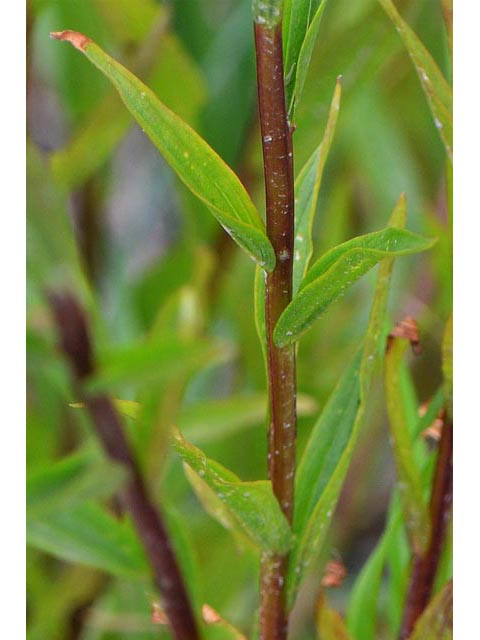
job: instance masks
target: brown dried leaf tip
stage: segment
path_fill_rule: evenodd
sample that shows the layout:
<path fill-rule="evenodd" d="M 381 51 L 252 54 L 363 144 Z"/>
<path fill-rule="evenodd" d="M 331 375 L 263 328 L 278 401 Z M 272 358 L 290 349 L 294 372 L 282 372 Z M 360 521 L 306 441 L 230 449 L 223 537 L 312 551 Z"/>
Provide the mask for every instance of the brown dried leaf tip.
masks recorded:
<path fill-rule="evenodd" d="M 51 32 L 49 37 L 56 39 L 70 42 L 74 47 L 83 52 L 86 48 L 92 41 L 89 37 L 82 34 L 78 32 L 70 30 L 63 30 L 65 31 Z"/>
<path fill-rule="evenodd" d="M 419 337 L 418 325 L 415 319 L 411 316 L 407 316 L 397 324 L 388 336 L 387 349 L 389 349 L 393 338 L 401 338 L 409 340 L 414 354 L 418 356 L 421 352 L 421 347 Z"/>
<path fill-rule="evenodd" d="M 326 566 L 324 575 L 321 582 L 321 586 L 325 588 L 336 588 L 341 586 L 347 574 L 347 570 L 341 561 L 337 560 L 333 560 L 328 562 Z"/>
<path fill-rule="evenodd" d="M 215 624 L 221 622 L 222 618 L 217 611 L 207 604 L 202 605 L 202 615 L 204 620 L 206 624 Z"/>
<path fill-rule="evenodd" d="M 165 626 L 169 626 L 169 620 L 165 613 L 157 602 L 152 602 L 152 612 L 151 617 L 152 623 Z"/>
<path fill-rule="evenodd" d="M 445 409 L 441 408 L 438 414 L 432 423 L 426 429 L 422 431 L 422 437 L 428 442 L 434 444 L 439 442 L 441 437 L 442 430 L 444 425 L 445 417 Z M 426 413 L 428 406 L 428 402 L 421 404 L 419 411 L 419 416 L 422 417 Z"/>

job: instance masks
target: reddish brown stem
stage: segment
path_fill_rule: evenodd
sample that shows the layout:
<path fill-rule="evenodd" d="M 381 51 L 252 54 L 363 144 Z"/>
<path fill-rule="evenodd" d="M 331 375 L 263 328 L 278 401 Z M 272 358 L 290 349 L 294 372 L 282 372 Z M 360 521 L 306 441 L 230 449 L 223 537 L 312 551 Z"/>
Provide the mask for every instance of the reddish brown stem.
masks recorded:
<path fill-rule="evenodd" d="M 399 640 L 406 640 L 411 634 L 418 619 L 426 607 L 430 599 L 445 537 L 446 528 L 449 520 L 452 500 L 453 429 L 451 422 L 446 422 L 442 430 L 430 504 L 431 537 L 428 548 L 423 556 L 415 556 Z"/>
<path fill-rule="evenodd" d="M 273 339 L 273 333 L 277 320 L 291 300 L 292 288 L 294 227 L 294 205 L 292 137 L 286 111 L 283 71 L 282 36 L 281 22 L 274 27 L 255 23 L 255 34 L 258 95 L 264 166 L 266 202 L 267 233 L 276 254 L 276 265 L 274 271 L 266 275 L 265 302 L 270 425 L 268 435 L 269 476 L 272 482 L 273 490 L 287 519 L 292 522 L 294 493 L 296 414 L 295 346 L 277 348 Z M 260 620 L 260 640 L 283 640 L 287 634 L 287 615 L 284 588 L 288 557 L 284 556 L 263 557 L 262 566 Z"/>
<path fill-rule="evenodd" d="M 60 339 L 61 348 L 69 361 L 74 374 L 74 379 L 79 385 L 79 392 L 87 407 L 97 434 L 108 456 L 128 470 L 128 478 L 121 492 L 120 497 L 125 507 L 129 512 L 135 525 L 149 561 L 155 581 L 163 600 L 164 608 L 176 640 L 200 640 L 195 618 L 173 549 L 161 515 L 152 503 L 141 474 L 124 433 L 120 420 L 110 399 L 106 396 L 92 396 L 84 393 L 81 388 L 81 383 L 94 373 L 94 360 L 85 317 L 77 303 L 69 294 L 50 295 L 50 302 Z"/>

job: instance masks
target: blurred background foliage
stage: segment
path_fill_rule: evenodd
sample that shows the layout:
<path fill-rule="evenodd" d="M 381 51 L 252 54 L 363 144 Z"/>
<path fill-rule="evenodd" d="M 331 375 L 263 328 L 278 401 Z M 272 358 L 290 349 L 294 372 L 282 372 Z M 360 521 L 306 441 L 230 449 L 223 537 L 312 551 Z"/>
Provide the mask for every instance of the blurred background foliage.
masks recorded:
<path fill-rule="evenodd" d="M 84 413 L 68 405 L 76 401 L 65 363 L 57 353 L 44 291 L 65 286 L 75 291 L 89 311 L 95 330 L 95 344 L 112 377 L 109 389 L 117 399 L 141 402 L 140 415 L 124 420 L 154 491 L 168 510 L 172 530 L 195 600 L 211 605 L 248 634 L 252 629 L 258 593 L 258 554 L 206 515 L 187 482 L 179 458 L 167 450 L 165 434 L 172 423 L 179 426 L 189 439 L 246 480 L 266 477 L 265 376 L 253 315 L 253 265 L 173 174 L 100 74 L 72 48 L 49 41 L 49 31 L 68 28 L 86 33 L 140 76 L 172 108 L 200 132 L 237 173 L 263 212 L 263 174 L 258 120 L 250 0 L 175 0 L 167 4 L 149 0 L 31 0 L 28 4 L 28 284 L 28 479 L 66 459 L 65 475 L 87 461 L 96 463 L 58 498 L 48 484 L 29 508 L 28 637 L 32 640 L 136 640 L 168 636 L 150 620 L 154 591 L 145 576 L 144 560 L 127 524 L 115 521 L 114 480 L 102 458 Z M 441 337 L 450 306 L 450 252 L 447 236 L 445 154 L 414 69 L 397 32 L 375 0 L 337 0 L 327 5 L 297 118 L 294 140 L 296 174 L 321 140 L 336 76 L 343 74 L 343 95 L 336 135 L 324 174 L 314 232 L 315 255 L 353 236 L 383 228 L 401 191 L 407 194 L 409 229 L 440 238 L 434 250 L 396 262 L 391 300 L 391 322 L 412 314 L 419 322 L 423 351 L 404 371 L 413 414 L 430 398 L 441 382 Z M 344 613 L 354 579 L 382 534 L 394 478 L 381 380 L 377 380 L 362 436 L 333 522 L 329 558 L 341 558 L 349 571 L 343 585 L 330 595 L 332 603 Z M 364 333 L 373 291 L 374 273 L 357 284 L 301 342 L 298 360 L 299 409 L 298 445 L 300 453 L 314 421 Z M 395 556 L 381 585 L 378 638 L 393 638 L 398 627 L 408 562 L 405 532 L 399 529 Z M 450 74 L 448 44 L 438 0 L 396 2 L 448 78 Z M 303 588 L 292 616 L 292 638 L 313 638 L 312 620 L 320 576 L 317 571 Z M 157 344 L 158 366 L 138 357 L 139 350 L 149 351 Z M 102 539 L 102 524 L 110 530 L 111 539 Z M 448 556 L 444 561 L 443 578 L 450 574 Z"/>

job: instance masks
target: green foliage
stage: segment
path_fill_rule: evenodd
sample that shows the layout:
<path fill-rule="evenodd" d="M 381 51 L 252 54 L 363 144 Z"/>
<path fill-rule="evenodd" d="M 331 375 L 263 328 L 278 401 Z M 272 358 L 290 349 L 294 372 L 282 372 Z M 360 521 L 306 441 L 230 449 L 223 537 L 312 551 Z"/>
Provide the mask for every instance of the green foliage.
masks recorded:
<path fill-rule="evenodd" d="M 394 24 L 404 43 L 415 66 L 424 92 L 430 107 L 437 128 L 444 144 L 448 156 L 452 161 L 453 153 L 453 103 L 452 90 L 430 54 L 417 36 L 399 14 L 391 0 L 378 0 Z"/>
<path fill-rule="evenodd" d="M 203 80 L 198 70 L 187 55 L 178 39 L 169 34 L 165 34 L 165 16 L 162 10 L 145 41 L 138 49 L 131 65 L 139 74 L 146 77 L 149 85 L 162 99 L 165 104 L 192 126 L 196 123 L 199 110 L 204 101 L 205 91 Z M 81 185 L 105 163 L 127 132 L 131 124 L 131 118 L 116 93 L 112 92 L 102 98 L 98 105 L 89 114 L 87 120 L 81 123 L 67 147 L 55 152 L 52 156 L 52 169 L 57 179 L 71 189 Z M 176 91 L 172 91 L 173 81 L 178 75 L 185 79 Z"/>
<path fill-rule="evenodd" d="M 283 27 L 284 37 L 284 67 L 286 91 L 286 98 L 288 113 L 293 117 L 294 110 L 300 98 L 306 78 L 316 39 L 326 3 L 326 0 L 285 0 L 285 18 Z"/>
<path fill-rule="evenodd" d="M 96 460 L 84 452 L 79 452 L 67 457 L 47 468 L 41 468 L 37 471 L 29 474 L 27 478 L 27 510 L 29 517 L 38 518 L 47 517 L 48 513 L 72 508 L 91 499 L 105 498 L 112 495 L 121 487 L 125 480 L 125 472 L 121 467 L 107 460 Z"/>
<path fill-rule="evenodd" d="M 296 540 L 289 569 L 289 600 L 292 605 L 301 582 L 317 559 L 326 538 L 335 507 L 357 442 L 365 411 L 365 407 L 375 367 L 383 356 L 385 341 L 384 325 L 386 318 L 387 306 L 393 259 L 389 257 L 383 260 L 378 276 L 376 289 L 363 349 L 359 350 L 332 393 L 312 431 L 298 468 L 296 484 L 296 499 L 293 527 Z M 401 196 L 390 218 L 388 230 L 400 230 L 405 224 L 405 200 Z"/>
<path fill-rule="evenodd" d="M 421 437 L 443 410 L 452 417 L 451 196 L 451 100 L 449 50 L 451 19 L 443 27 L 440 3 L 402 4 L 388 0 L 284 1 L 282 33 L 288 114 L 292 124 L 296 198 L 294 299 L 276 327 L 277 344 L 297 343 L 297 460 L 294 522 L 289 528 L 267 481 L 267 402 L 264 287 L 265 271 L 275 264 L 263 221 L 264 177 L 258 124 L 251 2 L 198 0 L 166 4 L 151 0 L 39 0 L 28 4 L 27 285 L 27 508 L 29 640 L 63 640 L 74 634 L 81 640 L 142 640 L 172 637 L 168 627 L 152 623 L 152 603 L 160 601 L 136 531 L 116 500 L 127 474 L 102 455 L 80 390 L 72 385 L 69 367 L 56 347 L 46 292 L 68 289 L 86 309 L 98 367 L 87 389 L 112 397 L 154 505 L 160 507 L 196 612 L 210 605 L 210 620 L 201 624 L 205 640 L 256 638 L 260 554 L 290 550 L 291 558 L 286 584 L 289 608 L 319 590 L 323 562 L 333 553 L 343 557 L 350 578 L 333 595 L 324 590 L 315 617 L 309 607 L 296 607 L 293 640 L 330 637 L 369 640 L 398 638 L 410 573 L 413 537 L 422 544 L 427 528 L 411 526 L 417 512 L 424 518 L 437 456 L 435 444 Z M 413 638 L 450 638 L 451 536 L 448 532 L 431 603 L 415 628 Z M 390 324 L 414 311 L 422 334 L 423 354 L 407 364 L 400 341 L 387 358 L 387 378 L 380 376 Z M 88 43 L 84 56 L 45 37 L 49 31 L 65 28 L 88 34 L 113 56 Z M 259 22 L 278 29 L 282 2 L 253 3 Z M 386 213 L 401 191 L 409 202 L 409 231 L 405 231 L 405 197 L 399 199 L 386 229 Z M 390 408 L 394 461 L 389 448 L 387 404 Z M 385 530 L 373 540 L 384 517 Z M 373 549 L 362 567 L 364 549 Z M 255 258 L 255 266 L 236 245 Z"/>
<path fill-rule="evenodd" d="M 411 545 L 417 554 L 423 554 L 430 539 L 430 532 L 427 508 L 422 495 L 422 483 L 413 452 L 413 444 L 409 432 L 405 427 L 407 423 L 399 378 L 400 374 L 400 368 L 405 351 L 408 345 L 408 340 L 401 338 L 394 338 L 388 350 L 386 358 L 385 375 L 386 398 L 390 425 L 391 441 L 396 464 L 398 479 L 398 486 L 404 512 L 404 517 Z"/>
<path fill-rule="evenodd" d="M 109 56 L 95 43 L 89 42 L 82 49 L 89 60 L 105 74 L 114 85 L 130 112 L 161 152 L 180 178 L 196 196 L 206 204 L 225 229 L 262 267 L 271 270 L 276 262 L 271 245 L 265 234 L 263 223 L 250 198 L 241 183 L 232 171 L 206 142 L 185 122 L 168 109 L 149 88 L 124 67 Z"/>
<path fill-rule="evenodd" d="M 308 330 L 313 322 L 324 314 L 330 305 L 345 293 L 346 289 L 387 256 L 407 255 L 427 250 L 436 242 L 403 229 L 387 228 L 381 231 L 354 238 L 330 250 L 311 267 L 301 282 L 297 294 L 282 314 L 275 328 L 275 340 L 278 347 L 296 342 L 303 333 Z"/>
<path fill-rule="evenodd" d="M 295 227 L 293 289 L 295 294 L 298 290 L 299 286 L 306 274 L 313 252 L 313 240 L 312 235 L 314 218 L 316 211 L 323 173 L 333 139 L 340 106 L 341 88 L 341 79 L 340 76 L 337 80 L 330 108 L 329 116 L 322 141 L 301 170 L 295 182 L 296 210 L 296 223 Z"/>
<path fill-rule="evenodd" d="M 227 345 L 213 343 L 207 340 L 203 341 L 198 341 L 193 344 L 189 341 L 173 336 L 164 335 L 159 339 L 150 340 L 137 344 L 131 344 L 125 347 L 119 347 L 100 353 L 99 371 L 89 385 L 90 389 L 95 392 L 111 389 L 118 385 L 147 385 L 160 382 L 164 383 L 179 374 L 193 372 L 197 368 L 213 360 L 222 360 L 230 356 Z"/>
<path fill-rule="evenodd" d="M 288 524 L 271 490 L 270 481 L 241 482 L 236 475 L 218 463 L 206 457 L 200 449 L 188 443 L 177 432 L 174 442 L 174 447 L 184 460 L 196 473 L 199 479 L 209 486 L 235 519 L 239 528 L 249 536 L 252 541 L 265 551 L 271 553 L 285 553 L 291 547 L 291 536 Z"/>
<path fill-rule="evenodd" d="M 393 499 L 387 525 L 380 540 L 364 565 L 356 580 L 351 594 L 347 616 L 347 625 L 350 632 L 356 640 L 373 640 L 376 636 L 377 608 L 386 558 L 388 549 L 394 547 L 395 537 L 401 523 L 401 514 L 398 499 Z"/>
<path fill-rule="evenodd" d="M 33 546 L 68 561 L 98 568 L 117 576 L 131 578 L 144 578 L 148 570 L 141 546 L 128 521 L 119 521 L 95 503 L 85 503 L 73 508 L 45 513 L 41 516 L 29 518 L 27 529 L 27 542 Z"/>

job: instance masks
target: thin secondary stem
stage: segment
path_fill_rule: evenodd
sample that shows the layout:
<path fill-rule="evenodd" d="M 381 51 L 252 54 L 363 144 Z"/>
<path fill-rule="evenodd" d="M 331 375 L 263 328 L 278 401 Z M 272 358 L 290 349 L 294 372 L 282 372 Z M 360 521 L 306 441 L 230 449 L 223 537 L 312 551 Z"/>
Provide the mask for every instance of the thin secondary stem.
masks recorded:
<path fill-rule="evenodd" d="M 128 477 L 120 496 L 125 507 L 129 512 L 135 525 L 149 561 L 155 581 L 163 600 L 164 608 L 176 640 L 200 640 L 195 617 L 171 543 L 161 515 L 152 503 L 141 474 L 124 433 L 120 420 L 110 399 L 103 395 L 92 396 L 84 393 L 80 385 L 94 373 L 94 360 L 85 316 L 74 298 L 67 294 L 50 296 L 50 302 L 60 339 L 62 350 L 68 359 L 88 410 L 94 427 L 106 453 L 112 460 L 124 466 L 128 472 Z"/>
<path fill-rule="evenodd" d="M 411 635 L 416 622 L 426 607 L 430 599 L 444 542 L 446 530 L 450 515 L 452 499 L 453 447 L 453 427 L 451 421 L 447 421 L 443 426 L 431 496 L 430 505 L 431 539 L 424 555 L 415 557 L 399 639 L 404 640 Z"/>
<path fill-rule="evenodd" d="M 255 22 L 255 37 L 258 95 L 265 178 L 267 233 L 276 254 L 276 265 L 274 271 L 266 275 L 265 304 L 270 423 L 268 435 L 269 476 L 272 482 L 273 490 L 287 519 L 291 522 L 293 514 L 295 461 L 296 401 L 295 346 L 279 348 L 274 343 L 273 332 L 278 319 L 291 300 L 292 290 L 294 223 L 294 192 L 292 146 L 292 132 L 287 118 L 284 87 L 281 20 L 273 24 Z M 282 640 L 286 638 L 288 617 L 286 608 L 284 587 L 288 556 L 265 556 L 262 561 L 260 624 L 260 640 Z"/>

